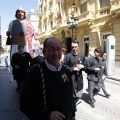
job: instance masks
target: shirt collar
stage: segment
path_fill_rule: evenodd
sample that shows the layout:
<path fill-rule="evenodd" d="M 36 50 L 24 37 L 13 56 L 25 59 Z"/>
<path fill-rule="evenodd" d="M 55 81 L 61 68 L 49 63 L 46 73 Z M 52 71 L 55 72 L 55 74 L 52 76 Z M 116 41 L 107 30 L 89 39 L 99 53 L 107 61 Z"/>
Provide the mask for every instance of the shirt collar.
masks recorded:
<path fill-rule="evenodd" d="M 76 56 L 79 54 L 77 53 L 79 52 L 75 53 L 72 51 L 71 53 Z"/>
<path fill-rule="evenodd" d="M 58 68 L 57 70 L 55 67 L 48 63 L 46 59 L 45 58 L 45 63 L 48 68 L 52 71 L 60 71 L 62 67 L 62 63 L 60 62 L 59 61 Z"/>
<path fill-rule="evenodd" d="M 24 20 L 16 19 L 21 23 L 22 23 L 26 21 L 24 18 Z"/>
<path fill-rule="evenodd" d="M 22 55 L 24 52 L 20 53 L 21 52 L 17 52 Z"/>

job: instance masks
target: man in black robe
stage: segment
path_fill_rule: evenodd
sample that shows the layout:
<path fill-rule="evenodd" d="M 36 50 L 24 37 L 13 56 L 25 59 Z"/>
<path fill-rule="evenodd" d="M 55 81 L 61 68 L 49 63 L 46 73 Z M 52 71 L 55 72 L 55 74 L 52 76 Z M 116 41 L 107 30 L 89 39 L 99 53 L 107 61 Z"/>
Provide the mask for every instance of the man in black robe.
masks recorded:
<path fill-rule="evenodd" d="M 19 94 L 21 92 L 21 88 L 25 78 L 27 69 L 28 69 L 32 60 L 32 58 L 28 52 L 24 52 L 24 45 L 20 44 L 22 45 L 19 45 L 17 46 L 18 50 L 18 52 L 13 54 L 12 57 L 11 61 L 11 65 L 13 68 L 13 76 L 15 81 L 16 79 L 17 85 L 18 86 L 16 90 L 18 90 Z"/>
<path fill-rule="evenodd" d="M 73 90 L 72 83 L 69 72 L 62 64 L 60 61 L 62 53 L 62 46 L 61 41 L 54 37 L 50 37 L 44 41 L 43 53 L 45 58 L 45 61 L 39 65 L 35 65 L 33 66 L 28 74 L 28 76 L 26 79 L 20 100 L 20 108 L 23 113 L 27 115 L 30 120 L 75 120 L 75 112 L 73 98 Z"/>
<path fill-rule="evenodd" d="M 74 100 L 75 104 L 77 104 L 82 101 L 80 101 L 82 97 L 83 85 L 83 77 L 82 72 L 85 68 L 85 64 L 83 63 L 85 63 L 85 59 L 84 55 L 83 55 L 79 53 L 78 52 L 79 46 L 79 42 L 75 40 L 73 42 L 72 40 L 71 49 L 72 49 L 71 53 L 68 53 L 65 58 L 63 64 L 64 62 L 64 66 L 69 70 L 71 75 L 72 75 L 72 79 L 74 92 L 73 97 L 74 95 Z"/>

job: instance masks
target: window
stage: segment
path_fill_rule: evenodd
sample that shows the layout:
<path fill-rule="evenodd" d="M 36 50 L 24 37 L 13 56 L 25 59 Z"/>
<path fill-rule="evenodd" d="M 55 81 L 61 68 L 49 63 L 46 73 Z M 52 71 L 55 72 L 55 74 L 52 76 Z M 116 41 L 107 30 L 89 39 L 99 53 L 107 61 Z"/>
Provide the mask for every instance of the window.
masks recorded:
<path fill-rule="evenodd" d="M 49 3 L 49 9 L 52 9 L 52 3 Z"/>
<path fill-rule="evenodd" d="M 110 0 L 100 0 L 100 8 L 103 8 L 110 5 Z"/>
<path fill-rule="evenodd" d="M 47 29 L 47 25 L 45 25 L 45 32 Z"/>
<path fill-rule="evenodd" d="M 102 40 L 102 46 L 101 47 L 103 52 L 106 52 L 107 45 L 107 41 L 106 41 L 108 36 L 112 34 L 104 34 Z"/>
<path fill-rule="evenodd" d="M 81 13 L 83 13 L 87 11 L 87 0 L 86 0 L 82 2 L 80 7 L 81 9 Z"/>
<path fill-rule="evenodd" d="M 83 38 L 83 51 L 85 56 L 88 56 L 89 50 L 89 36 L 88 38 L 87 36 Z"/>
<path fill-rule="evenodd" d="M 47 2 L 47 0 L 45 0 L 45 5 Z"/>
<path fill-rule="evenodd" d="M 50 22 L 50 26 L 52 29 L 53 25 L 53 21 Z"/>

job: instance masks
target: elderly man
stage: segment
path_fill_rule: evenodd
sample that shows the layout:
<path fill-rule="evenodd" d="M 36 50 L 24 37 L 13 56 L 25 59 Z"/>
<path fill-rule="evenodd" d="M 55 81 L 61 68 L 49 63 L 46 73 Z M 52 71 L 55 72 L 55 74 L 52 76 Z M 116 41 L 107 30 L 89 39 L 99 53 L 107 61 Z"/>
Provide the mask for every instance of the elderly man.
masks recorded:
<path fill-rule="evenodd" d="M 35 65 L 33 66 L 28 74 L 28 78 L 26 78 L 26 82 L 23 89 L 20 101 L 20 107 L 21 111 L 27 115 L 30 120 L 75 120 L 75 112 L 73 98 L 73 92 L 72 83 L 69 72 L 64 66 L 63 67 L 60 61 L 62 54 L 62 45 L 60 40 L 54 37 L 49 37 L 51 38 L 46 39 L 43 44 L 43 52 L 45 59 L 45 61 L 40 65 Z"/>

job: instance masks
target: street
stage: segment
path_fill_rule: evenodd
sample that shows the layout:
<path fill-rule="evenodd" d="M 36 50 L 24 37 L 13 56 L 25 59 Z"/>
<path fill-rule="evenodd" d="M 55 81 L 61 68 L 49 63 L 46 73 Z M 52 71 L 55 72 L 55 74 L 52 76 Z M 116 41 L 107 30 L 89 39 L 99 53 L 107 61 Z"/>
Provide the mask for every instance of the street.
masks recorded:
<path fill-rule="evenodd" d="M 105 82 L 106 88 L 109 94 L 111 94 L 110 98 L 109 99 L 105 97 L 102 91 L 98 94 L 100 95 L 95 96 L 96 101 L 95 106 L 95 108 L 91 108 L 91 107 L 88 102 L 88 92 L 86 91 L 87 87 L 87 80 L 85 75 L 84 77 L 84 87 L 82 101 L 77 107 L 76 118 L 76 120 L 119 120 L 120 118 L 120 96 L 119 98 L 120 92 L 119 94 L 120 89 L 120 85 L 115 84 L 110 82 L 112 80 L 105 80 Z M 10 84 L 9 75 L 10 77 L 9 70 L 4 67 L 0 67 L 0 120 L 28 120 L 26 116 L 19 110 L 19 100 L 20 96 L 19 95 L 16 91 L 16 82 L 14 81 L 13 80 Z"/>

